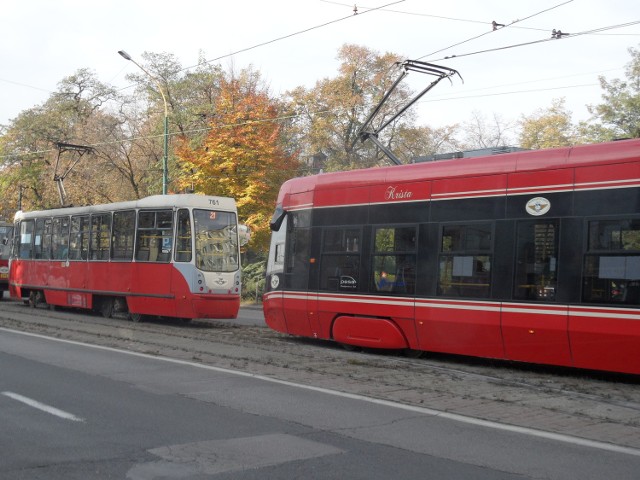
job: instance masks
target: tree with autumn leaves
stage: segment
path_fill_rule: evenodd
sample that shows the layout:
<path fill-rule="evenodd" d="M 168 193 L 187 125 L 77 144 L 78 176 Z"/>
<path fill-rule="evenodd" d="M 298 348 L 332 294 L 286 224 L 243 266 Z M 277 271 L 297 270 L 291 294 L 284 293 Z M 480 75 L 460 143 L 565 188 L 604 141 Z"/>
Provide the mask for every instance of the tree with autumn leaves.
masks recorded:
<path fill-rule="evenodd" d="M 177 181 L 180 189 L 191 190 L 209 195 L 226 196 L 236 199 L 240 220 L 246 223 L 252 230 L 251 246 L 254 251 L 267 251 L 270 232 L 269 223 L 276 201 L 280 185 L 287 179 L 295 175 L 299 166 L 296 153 L 288 150 L 283 139 L 284 123 L 279 117 L 279 106 L 269 95 L 267 89 L 261 86 L 258 75 L 249 71 L 244 71 L 238 76 L 231 75 L 221 80 L 219 93 L 214 102 L 208 135 L 195 146 L 184 136 L 176 149 L 177 161 L 181 173 Z"/>
<path fill-rule="evenodd" d="M 237 75 L 209 62 L 202 52 L 197 67 L 185 69 L 172 54 L 142 53 L 142 63 L 156 81 L 137 71 L 126 76 L 136 90 L 118 89 L 102 82 L 90 70 L 82 69 L 62 81 L 47 101 L 26 110 L 0 128 L 0 217 L 11 220 L 19 200 L 24 210 L 49 208 L 60 205 L 53 180 L 59 142 L 91 147 L 91 151 L 70 173 L 65 184 L 70 203 L 81 205 L 129 200 L 160 193 L 162 174 L 164 104 L 158 84 L 167 97 L 169 116 L 169 188 L 172 193 L 190 191 L 235 197 L 239 205 L 239 220 L 250 225 L 254 233 L 250 251 L 264 253 L 270 233 L 268 225 L 280 186 L 286 179 L 320 171 L 335 171 L 379 165 L 389 161 L 372 142 L 354 142 L 359 127 L 398 75 L 391 67 L 402 57 L 391 53 L 382 54 L 359 45 L 344 45 L 338 52 L 339 70 L 309 86 L 300 86 L 277 97 L 269 93 L 256 70 L 246 69 Z M 561 98 L 550 107 L 522 117 L 518 125 L 520 146 L 536 148 L 640 136 L 640 50 L 632 48 L 625 79 L 600 80 L 604 93 L 600 104 L 588 106 L 594 118 L 574 126 Z M 495 127 L 484 121 L 484 112 L 475 115 L 473 121 L 439 128 L 418 125 L 410 110 L 383 131 L 379 139 L 406 163 L 417 156 L 501 145 L 507 126 L 494 114 Z M 389 106 L 413 96 L 409 89 L 398 89 Z M 59 159 L 67 166 L 76 159 L 73 152 L 64 152 Z M 305 169 L 298 169 L 297 156 L 307 163 Z"/>

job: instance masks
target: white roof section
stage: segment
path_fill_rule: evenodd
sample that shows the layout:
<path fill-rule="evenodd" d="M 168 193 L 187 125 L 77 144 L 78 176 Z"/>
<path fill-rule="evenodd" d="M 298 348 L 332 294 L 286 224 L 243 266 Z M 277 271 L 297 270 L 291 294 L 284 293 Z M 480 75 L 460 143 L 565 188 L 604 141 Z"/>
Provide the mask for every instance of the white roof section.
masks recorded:
<path fill-rule="evenodd" d="M 16 213 L 15 219 L 32 218 L 43 216 L 64 216 L 106 212 L 120 210 L 176 208 L 193 208 L 231 212 L 237 212 L 235 200 L 233 198 L 192 194 L 173 194 L 171 195 L 156 195 L 143 198 L 138 200 L 78 207 L 69 207 L 46 210 L 24 212 L 20 211 Z"/>

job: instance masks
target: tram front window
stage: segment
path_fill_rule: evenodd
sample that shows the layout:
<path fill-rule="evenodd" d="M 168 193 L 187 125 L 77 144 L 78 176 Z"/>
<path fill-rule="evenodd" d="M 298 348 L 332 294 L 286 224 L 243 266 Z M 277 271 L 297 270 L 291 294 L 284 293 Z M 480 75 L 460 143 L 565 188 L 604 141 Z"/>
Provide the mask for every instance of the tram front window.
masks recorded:
<path fill-rule="evenodd" d="M 234 213 L 203 210 L 194 210 L 195 236 L 195 260 L 197 268 L 204 271 L 233 272 L 239 268 L 239 257 L 237 227 L 236 217 Z"/>

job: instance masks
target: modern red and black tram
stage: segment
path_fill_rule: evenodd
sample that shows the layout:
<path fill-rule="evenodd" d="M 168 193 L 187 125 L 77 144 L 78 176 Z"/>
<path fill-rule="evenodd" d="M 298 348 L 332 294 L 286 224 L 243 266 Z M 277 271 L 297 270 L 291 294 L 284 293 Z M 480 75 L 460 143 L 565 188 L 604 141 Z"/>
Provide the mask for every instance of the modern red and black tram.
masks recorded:
<path fill-rule="evenodd" d="M 239 239 L 236 204 L 232 198 L 195 195 L 157 195 L 133 201 L 83 207 L 74 207 L 32 212 L 18 212 L 15 217 L 15 229 L 10 266 L 9 285 L 12 298 L 22 299 L 35 307 L 39 304 L 93 309 L 108 317 L 117 312 L 127 313 L 131 320 L 138 321 L 147 316 L 175 317 L 184 319 L 203 318 L 236 318 L 240 303 L 241 281 Z"/>
<path fill-rule="evenodd" d="M 268 327 L 292 335 L 332 340 L 350 346 L 448 353 L 525 362 L 640 374 L 640 140 L 625 140 L 608 143 L 449 160 L 326 174 L 292 179 L 281 187 L 274 216 L 263 307 Z"/>
<path fill-rule="evenodd" d="M 3 298 L 4 292 L 8 290 L 9 267 L 8 267 L 10 252 L 10 243 L 13 236 L 13 224 L 4 222 L 0 222 L 0 300 Z"/>

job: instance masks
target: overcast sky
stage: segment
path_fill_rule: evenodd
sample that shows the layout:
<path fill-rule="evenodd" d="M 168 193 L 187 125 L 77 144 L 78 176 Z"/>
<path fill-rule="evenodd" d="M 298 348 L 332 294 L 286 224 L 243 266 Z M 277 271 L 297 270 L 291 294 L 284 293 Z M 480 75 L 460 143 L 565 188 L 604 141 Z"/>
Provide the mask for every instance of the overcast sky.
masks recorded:
<path fill-rule="evenodd" d="M 640 12 L 640 0 L 520 0 L 516 1 L 466 0 L 431 1 L 423 0 L 367 0 L 367 4 L 356 3 L 358 14 L 353 15 L 354 3 L 322 0 L 182 0 L 178 1 L 116 0 L 95 3 L 90 0 L 3 0 L 0 21 L 0 124 L 5 124 L 25 110 L 42 104 L 57 87 L 58 82 L 83 67 L 93 70 L 101 81 L 126 88 L 125 75 L 138 69 L 116 53 L 122 49 L 141 62 L 142 52 L 173 53 L 185 68 L 196 64 L 201 51 L 206 59 L 227 68 L 232 62 L 236 69 L 250 64 L 259 69 L 275 95 L 301 85 L 311 88 L 319 79 L 337 76 L 337 50 L 345 43 L 358 44 L 378 52 L 394 52 L 406 58 L 436 63 L 458 70 L 465 81 L 441 82 L 417 107 L 422 125 L 440 126 L 469 120 L 473 111 L 489 117 L 496 115 L 509 122 L 551 105 L 552 99 L 564 97 L 575 121 L 588 118 L 585 105 L 602 101 L 597 77 L 624 78 L 624 68 L 630 59 L 628 47 L 640 48 Z M 407 80 L 414 89 L 422 89 L 432 79 L 413 72 Z M 553 28 L 572 35 L 550 41 Z M 504 25 L 493 31 L 491 21 Z"/>

